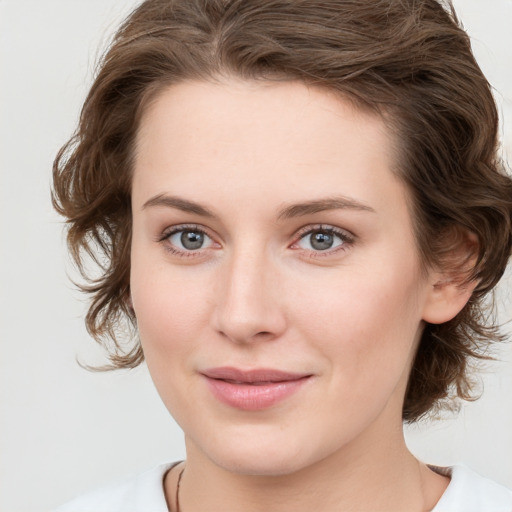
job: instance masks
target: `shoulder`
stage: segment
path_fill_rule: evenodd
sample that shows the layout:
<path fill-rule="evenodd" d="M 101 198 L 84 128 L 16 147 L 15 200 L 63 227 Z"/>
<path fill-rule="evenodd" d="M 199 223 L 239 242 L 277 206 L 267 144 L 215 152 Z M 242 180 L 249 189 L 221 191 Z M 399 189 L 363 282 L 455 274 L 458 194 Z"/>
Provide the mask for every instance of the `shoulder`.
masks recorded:
<path fill-rule="evenodd" d="M 176 463 L 165 463 L 141 474 L 116 484 L 98 489 L 78 497 L 56 509 L 55 512 L 168 512 L 163 486 L 163 479 L 168 470 L 172 468 Z"/>
<path fill-rule="evenodd" d="M 512 512 L 512 490 L 480 475 L 463 465 L 457 465 L 450 468 L 432 468 L 436 471 L 451 477 L 451 481 L 442 497 L 432 512 Z"/>

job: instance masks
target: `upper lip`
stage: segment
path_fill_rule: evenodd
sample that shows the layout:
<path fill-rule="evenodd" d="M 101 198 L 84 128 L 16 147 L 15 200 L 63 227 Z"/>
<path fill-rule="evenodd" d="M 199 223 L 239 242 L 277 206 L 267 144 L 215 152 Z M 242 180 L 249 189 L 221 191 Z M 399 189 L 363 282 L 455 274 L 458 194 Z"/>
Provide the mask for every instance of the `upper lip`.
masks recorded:
<path fill-rule="evenodd" d="M 238 383 L 278 382 L 282 382 L 298 380 L 307 377 L 311 376 L 311 374 L 290 372 L 274 369 L 264 368 L 245 370 L 238 369 L 233 367 L 219 367 L 208 369 L 200 372 L 205 376 L 212 379 L 223 380 Z"/>

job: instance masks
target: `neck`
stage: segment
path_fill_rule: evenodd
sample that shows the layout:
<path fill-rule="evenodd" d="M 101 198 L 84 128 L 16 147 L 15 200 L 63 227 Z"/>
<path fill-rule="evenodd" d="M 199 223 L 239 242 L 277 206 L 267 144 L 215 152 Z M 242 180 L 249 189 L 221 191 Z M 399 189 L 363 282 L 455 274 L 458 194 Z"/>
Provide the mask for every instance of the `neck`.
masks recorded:
<path fill-rule="evenodd" d="M 432 472 L 413 457 L 406 447 L 401 426 L 396 430 L 380 436 L 372 441 L 371 436 L 359 439 L 330 456 L 292 473 L 281 475 L 248 475 L 224 468 L 207 458 L 191 441 L 187 439 L 187 460 L 179 495 L 182 512 L 205 512 L 213 510 L 225 510 L 231 512 L 301 512 L 320 510 L 327 512 L 373 510 L 385 512 L 421 512 L 431 510 L 446 488 L 448 480 Z M 176 476 L 166 482 L 166 492 L 171 503 L 175 494 Z"/>

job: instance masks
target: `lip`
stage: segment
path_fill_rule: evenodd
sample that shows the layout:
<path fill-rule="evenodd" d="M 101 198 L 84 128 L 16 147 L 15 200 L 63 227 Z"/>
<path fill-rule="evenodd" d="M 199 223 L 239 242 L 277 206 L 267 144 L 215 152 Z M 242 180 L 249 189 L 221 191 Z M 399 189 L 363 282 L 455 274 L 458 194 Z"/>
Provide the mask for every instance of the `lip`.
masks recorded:
<path fill-rule="evenodd" d="M 200 373 L 205 377 L 211 393 L 221 402 L 235 408 L 247 411 L 255 411 L 267 409 L 286 399 L 297 392 L 312 376 L 311 374 L 299 373 L 294 373 L 273 369 L 266 368 L 247 370 L 243 370 L 232 367 L 221 367 L 204 370 Z"/>

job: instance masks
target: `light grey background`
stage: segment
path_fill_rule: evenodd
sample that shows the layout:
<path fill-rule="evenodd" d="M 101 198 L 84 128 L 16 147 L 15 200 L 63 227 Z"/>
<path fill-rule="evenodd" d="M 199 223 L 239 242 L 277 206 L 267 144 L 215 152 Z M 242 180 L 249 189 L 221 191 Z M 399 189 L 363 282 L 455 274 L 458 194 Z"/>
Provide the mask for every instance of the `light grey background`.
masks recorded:
<path fill-rule="evenodd" d="M 43 512 L 92 487 L 138 472 L 162 461 L 184 457 L 182 435 L 159 400 L 145 367 L 129 372 L 90 374 L 77 366 L 75 356 L 92 363 L 102 361 L 100 351 L 88 337 L 82 324 L 86 301 L 74 290 L 65 273 L 73 273 L 65 252 L 60 219 L 52 211 L 49 199 L 50 172 L 54 154 L 73 131 L 99 50 L 125 14 L 138 2 L 129 0 L 0 0 L 0 427 L 0 512 Z M 512 346 L 503 346 L 499 362 L 491 364 L 484 378 L 484 397 L 464 407 L 458 418 L 439 421 L 407 430 L 412 450 L 427 462 L 443 465 L 464 461 L 478 471 L 512 487 Z M 472 38 L 477 57 L 495 88 L 507 124 L 503 128 L 504 147 L 512 155 L 512 32 L 508 29 L 512 18 L 512 0 L 459 0 L 454 3 Z M 511 316 L 512 278 L 501 287 L 503 321 Z"/>

